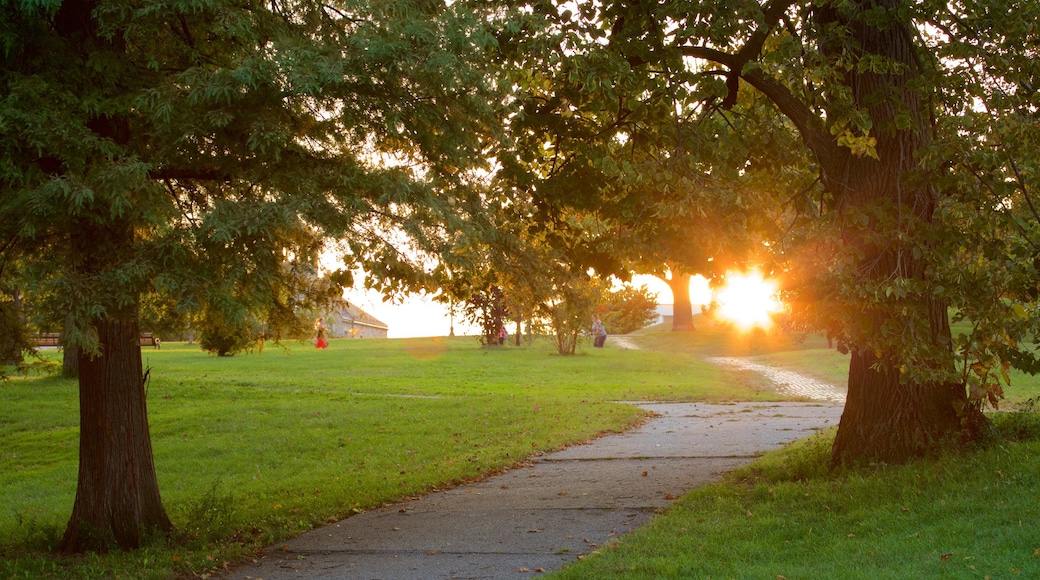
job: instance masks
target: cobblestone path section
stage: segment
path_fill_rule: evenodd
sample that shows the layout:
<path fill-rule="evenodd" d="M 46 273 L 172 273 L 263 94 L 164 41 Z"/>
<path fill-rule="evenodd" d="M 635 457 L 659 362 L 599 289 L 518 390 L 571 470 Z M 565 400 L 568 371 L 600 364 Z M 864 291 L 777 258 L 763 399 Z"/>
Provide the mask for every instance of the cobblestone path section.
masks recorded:
<path fill-rule="evenodd" d="M 713 357 L 705 360 L 717 365 L 760 373 L 776 385 L 780 392 L 800 397 L 843 404 L 846 399 L 846 389 L 834 385 L 799 373 L 753 362 L 749 359 L 736 357 Z M 612 336 L 609 338 L 616 348 L 631 350 L 640 350 L 639 346 L 628 336 Z"/>
<path fill-rule="evenodd" d="M 815 400 L 844 403 L 846 398 L 846 390 L 836 386 L 799 373 L 753 362 L 745 358 L 729 357 L 716 357 L 705 360 L 718 365 L 756 372 L 761 374 L 777 385 L 778 389 L 783 393 Z"/>

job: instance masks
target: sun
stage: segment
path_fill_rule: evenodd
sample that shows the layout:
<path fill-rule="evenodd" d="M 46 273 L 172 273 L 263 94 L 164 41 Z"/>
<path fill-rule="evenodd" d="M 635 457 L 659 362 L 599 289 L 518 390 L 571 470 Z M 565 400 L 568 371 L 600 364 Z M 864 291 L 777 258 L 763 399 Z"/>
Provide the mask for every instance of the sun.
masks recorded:
<path fill-rule="evenodd" d="M 781 310 L 781 305 L 777 298 L 777 286 L 775 282 L 765 279 L 758 270 L 745 273 L 727 273 L 726 278 L 727 282 L 716 294 L 716 300 L 718 304 L 717 315 L 732 322 L 742 330 L 749 330 L 753 328 L 769 328 L 773 323 L 771 314 Z"/>

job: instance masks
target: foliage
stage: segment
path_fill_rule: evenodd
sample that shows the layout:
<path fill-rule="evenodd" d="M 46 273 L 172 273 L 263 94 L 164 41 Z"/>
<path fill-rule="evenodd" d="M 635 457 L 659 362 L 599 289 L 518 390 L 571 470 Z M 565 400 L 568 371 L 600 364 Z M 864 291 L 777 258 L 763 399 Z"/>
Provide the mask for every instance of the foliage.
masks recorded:
<path fill-rule="evenodd" d="M 488 346 L 497 345 L 500 332 L 504 327 L 506 320 L 509 315 L 505 305 L 504 293 L 500 287 L 492 286 L 484 290 L 472 292 L 463 307 L 463 311 L 469 321 L 478 325 L 481 330 L 481 344 Z"/>
<path fill-rule="evenodd" d="M 648 290 L 646 286 L 635 288 L 626 285 L 620 289 L 607 293 L 605 303 L 598 307 L 596 313 L 603 321 L 609 333 L 620 334 L 626 334 L 645 327 L 649 323 L 656 320 L 657 295 Z"/>
<path fill-rule="evenodd" d="M 929 169 L 939 176 L 938 183 L 945 196 L 939 209 L 944 233 L 934 266 L 940 281 L 934 291 L 948 298 L 957 308 L 954 320 L 964 322 L 953 337 L 962 381 L 968 385 L 973 401 L 996 405 L 1009 383 L 1009 367 L 1033 373 L 1040 371 L 1034 339 L 1040 330 L 1037 284 L 1040 248 L 1039 179 L 1035 142 L 1038 132 L 1035 80 L 1040 74 L 1032 46 L 1037 35 L 1032 24 L 1038 8 L 1030 2 L 972 4 L 956 11 L 949 7 L 921 14 L 921 19 L 943 33 L 923 37 L 940 66 L 941 82 L 935 82 L 944 113 L 937 118 L 937 130 L 943 139 L 928 152 Z"/>
<path fill-rule="evenodd" d="M 255 322 L 247 319 L 235 319 L 230 317 L 218 310 L 210 310 L 200 317 L 197 329 L 199 333 L 199 344 L 202 349 L 221 357 L 232 356 L 243 351 L 247 351 L 257 344 L 260 332 Z"/>
<path fill-rule="evenodd" d="M 814 176 L 805 177 L 806 152 L 791 127 L 760 97 L 745 94 L 733 111 L 718 106 L 723 83 L 688 65 L 662 34 L 639 37 L 640 31 L 672 28 L 670 8 L 660 8 L 661 14 L 630 3 L 571 8 L 533 3 L 534 19 L 521 38 L 512 36 L 503 57 L 515 73 L 517 90 L 511 123 L 512 139 L 496 156 L 503 166 L 496 176 L 500 188 L 528 203 L 530 218 L 549 231 L 545 243 L 566 253 L 572 261 L 593 269 L 601 276 L 615 274 L 627 279 L 631 271 L 657 275 L 702 273 L 710 276 L 764 257 L 762 241 L 776 239 L 779 199 L 812 183 Z"/>
<path fill-rule="evenodd" d="M 593 318 L 606 293 L 606 285 L 601 281 L 579 274 L 561 282 L 552 298 L 539 306 L 539 313 L 544 320 L 548 333 L 560 355 L 574 355 L 581 336 L 588 333 Z"/>
<path fill-rule="evenodd" d="M 184 311 L 283 302 L 300 288 L 290 269 L 312 265 L 331 239 L 344 237 L 359 262 L 367 251 L 389 253 L 394 243 L 371 228 L 378 219 L 433 246 L 432 236 L 446 223 L 467 229 L 442 189 L 479 157 L 480 137 L 494 128 L 487 92 L 469 57 L 479 57 L 493 42 L 484 29 L 490 22 L 471 10 L 430 10 L 434 7 L 406 2 L 343 4 L 338 16 L 323 4 L 303 2 L 287 6 L 218 3 L 199 10 L 173 4 L 135 11 L 116 1 L 97 3 L 96 33 L 108 43 L 58 50 L 66 30 L 46 12 L 12 4 L 5 8 L 3 26 L 6 37 L 3 152 L 3 256 L 26 255 L 34 266 L 21 278 L 45 284 L 75 318 L 69 337 L 92 348 L 88 325 L 107 299 L 129 300 L 154 288 Z M 68 237 L 82 215 L 133 224 L 137 231 L 132 254 L 100 279 L 82 280 L 68 273 Z M 427 166 L 423 176 L 399 167 L 375 166 L 368 161 L 381 152 Z M 112 119 L 119 135 L 98 133 L 100 119 Z M 454 187 L 451 200 L 462 199 L 466 188 Z M 88 63 L 109 63 L 88 76 Z M 398 264 L 391 274 L 414 278 Z M 29 272 L 53 272 L 51 279 L 29 276 Z M 332 277 L 334 290 L 350 279 Z"/>

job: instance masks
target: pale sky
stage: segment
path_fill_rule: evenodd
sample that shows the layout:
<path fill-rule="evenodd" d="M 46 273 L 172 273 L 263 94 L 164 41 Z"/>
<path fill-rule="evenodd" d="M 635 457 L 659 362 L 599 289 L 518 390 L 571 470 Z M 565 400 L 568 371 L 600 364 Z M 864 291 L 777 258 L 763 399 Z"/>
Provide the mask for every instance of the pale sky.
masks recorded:
<path fill-rule="evenodd" d="M 423 295 L 411 295 L 401 303 L 385 302 L 377 291 L 351 290 L 345 293 L 345 299 L 358 306 L 388 326 L 388 338 L 448 336 L 451 328 L 451 319 L 445 306 L 435 302 Z M 455 335 L 478 335 L 478 330 L 464 323 L 458 315 L 454 321 Z"/>

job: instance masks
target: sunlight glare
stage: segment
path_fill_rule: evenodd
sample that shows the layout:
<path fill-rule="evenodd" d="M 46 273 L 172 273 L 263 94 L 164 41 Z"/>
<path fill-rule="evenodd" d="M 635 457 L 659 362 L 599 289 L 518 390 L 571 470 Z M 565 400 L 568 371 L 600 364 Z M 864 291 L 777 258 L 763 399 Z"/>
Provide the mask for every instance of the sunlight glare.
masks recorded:
<path fill-rule="evenodd" d="M 729 272 L 726 277 L 727 282 L 717 293 L 718 310 L 717 315 L 732 322 L 744 331 L 757 327 L 768 328 L 773 324 L 771 314 L 780 310 L 781 306 L 776 296 L 778 287 L 774 281 L 766 280 L 757 270 L 742 274 Z"/>

